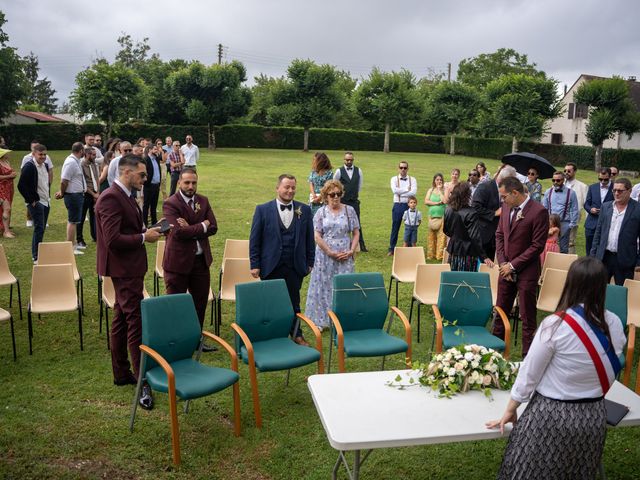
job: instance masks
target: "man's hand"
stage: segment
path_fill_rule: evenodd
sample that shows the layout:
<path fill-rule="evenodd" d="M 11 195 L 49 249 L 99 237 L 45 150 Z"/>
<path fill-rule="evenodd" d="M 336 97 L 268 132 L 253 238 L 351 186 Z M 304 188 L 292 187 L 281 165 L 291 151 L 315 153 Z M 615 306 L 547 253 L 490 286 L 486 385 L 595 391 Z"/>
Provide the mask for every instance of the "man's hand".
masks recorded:
<path fill-rule="evenodd" d="M 210 221 L 207 219 L 205 219 L 203 223 L 205 224 L 206 228 L 209 228 L 210 224 Z"/>
<path fill-rule="evenodd" d="M 498 217 L 501 216 L 502 207 L 501 207 L 499 208 L 498 208 L 495 212 L 494 216 Z"/>
<path fill-rule="evenodd" d="M 160 232 L 160 227 L 151 227 L 144 232 L 144 241 L 147 243 L 154 243 L 158 241 L 162 236 Z"/>
<path fill-rule="evenodd" d="M 59 192 L 56 192 L 54 196 L 55 196 L 56 200 L 57 198 L 58 200 L 63 198 L 63 193 L 61 191 L 57 191 Z"/>
<path fill-rule="evenodd" d="M 178 217 L 177 222 L 180 227 L 185 227 L 189 226 L 188 222 L 184 219 L 183 218 L 179 218 Z"/>
<path fill-rule="evenodd" d="M 600 209 L 595 207 L 593 207 L 590 209 L 590 213 L 594 215 L 598 215 L 600 211 Z"/>
<path fill-rule="evenodd" d="M 253 278 L 259 278 L 260 273 L 260 269 L 251 269 L 250 272 Z"/>
<path fill-rule="evenodd" d="M 511 276 L 512 271 L 510 266 L 508 262 L 506 262 L 499 266 L 499 272 L 502 277 L 506 279 Z"/>

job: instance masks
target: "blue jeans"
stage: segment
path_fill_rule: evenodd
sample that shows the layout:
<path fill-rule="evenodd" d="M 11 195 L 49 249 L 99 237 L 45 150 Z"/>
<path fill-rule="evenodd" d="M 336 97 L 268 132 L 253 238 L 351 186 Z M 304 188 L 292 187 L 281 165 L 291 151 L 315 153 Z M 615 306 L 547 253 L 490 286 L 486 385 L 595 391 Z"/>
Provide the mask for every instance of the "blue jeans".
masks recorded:
<path fill-rule="evenodd" d="M 38 253 L 38 244 L 43 241 L 44 234 L 50 210 L 50 206 L 45 206 L 39 202 L 36 202 L 35 206 L 28 204 L 27 207 L 33 222 L 32 251 L 32 259 L 37 261 Z"/>
<path fill-rule="evenodd" d="M 559 247 L 561 253 L 568 253 L 569 247 L 570 225 L 568 221 L 562 221 L 561 224 L 561 228 L 559 240 Z"/>
<path fill-rule="evenodd" d="M 413 246 L 417 243 L 418 225 L 409 225 L 405 224 L 404 237 L 403 241 L 409 246 Z"/>
<path fill-rule="evenodd" d="M 389 252 L 393 253 L 395 247 L 397 243 L 399 230 L 402 223 L 402 219 L 404 212 L 409 208 L 407 203 L 394 202 L 392 210 L 392 224 L 390 238 Z"/>

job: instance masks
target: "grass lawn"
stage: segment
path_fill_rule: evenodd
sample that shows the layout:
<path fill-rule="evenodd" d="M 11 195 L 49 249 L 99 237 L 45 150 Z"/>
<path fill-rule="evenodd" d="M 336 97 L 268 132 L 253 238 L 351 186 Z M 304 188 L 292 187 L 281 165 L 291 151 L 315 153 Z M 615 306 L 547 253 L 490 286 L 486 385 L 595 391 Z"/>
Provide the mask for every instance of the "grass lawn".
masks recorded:
<path fill-rule="evenodd" d="M 241 363 L 242 437 L 233 437 L 231 389 L 193 402 L 189 415 L 179 414 L 183 464 L 177 469 L 172 466 L 167 396 L 157 393 L 155 411 L 139 411 L 133 435 L 127 431 L 133 387 L 114 387 L 104 334 L 98 334 L 97 280 L 95 270 L 95 244 L 90 243 L 85 255 L 76 257 L 85 284 L 84 353 L 79 350 L 76 316 L 72 313 L 34 317 L 34 355 L 28 356 L 26 309 L 30 289 L 31 263 L 30 251 L 31 231 L 25 227 L 23 198 L 16 192 L 13 222 L 17 239 L 3 241 L 11 269 L 21 282 L 25 319 L 20 321 L 14 292 L 18 361 L 13 363 L 8 324 L 0 324 L 0 478 L 165 478 L 328 479 L 337 453 L 330 447 L 306 386 L 306 377 L 315 373 L 313 365 L 293 371 L 288 389 L 284 385 L 286 372 L 266 373 L 259 376 L 264 425 L 262 431 L 255 428 L 247 368 Z M 307 201 L 311 153 L 283 150 L 221 149 L 212 154 L 204 150 L 199 163 L 200 192 L 210 198 L 220 228 L 213 240 L 212 284 L 217 288 L 217 276 L 225 238 L 248 238 L 254 205 L 273 199 L 277 175 L 287 172 L 298 176 L 298 200 Z M 427 154 L 385 154 L 374 152 L 355 152 L 356 164 L 363 168 L 362 221 L 369 253 L 358 255 L 356 271 L 378 271 L 388 280 L 392 260 L 386 256 L 391 218 L 390 177 L 396 173 L 398 160 L 407 160 L 419 186 L 418 199 L 423 198 L 435 172 L 442 172 L 448 180 L 450 168 L 460 167 L 464 176 L 478 159 Z M 375 451 L 363 466 L 363 478 L 376 479 L 410 478 L 415 479 L 495 478 L 506 442 L 484 441 Z M 636 478 L 640 459 L 640 428 L 620 428 L 609 430 L 603 462 L 610 479 Z M 61 201 L 54 200 L 45 241 L 64 241 L 66 212 Z M 431 342 L 431 326 L 422 325 L 427 338 L 414 345 L 413 359 L 426 360 Z M 347 360 L 348 371 L 379 369 L 379 359 Z M 229 325 L 234 318 L 234 306 L 224 302 L 222 336 L 232 343 Z M 218 352 L 203 355 L 204 362 L 227 367 L 229 357 Z M 68 152 L 50 152 L 56 166 L 54 188 L 59 184 L 60 167 Z M 400 285 L 401 308 L 408 313 L 412 286 Z M 152 292 L 152 274 L 156 248 L 149 246 L 148 290 Z M 403 367 L 401 354 L 387 359 L 387 370 Z M 594 173 L 579 171 L 579 178 L 588 185 L 597 179 Z M 0 290 L 0 306 L 8 308 L 9 288 Z M 335 166 L 341 165 L 342 152 L 327 152 Z M 580 230 L 578 252 L 584 253 L 584 231 Z M 13 152 L 12 163 L 17 166 L 24 152 Z M 419 231 L 419 245 L 425 245 L 426 226 Z M 498 161 L 486 161 L 489 171 L 495 172 Z M 520 341 L 513 358 L 520 355 Z M 85 224 L 85 239 L 91 239 Z M 396 334 L 402 329 L 396 322 Z"/>

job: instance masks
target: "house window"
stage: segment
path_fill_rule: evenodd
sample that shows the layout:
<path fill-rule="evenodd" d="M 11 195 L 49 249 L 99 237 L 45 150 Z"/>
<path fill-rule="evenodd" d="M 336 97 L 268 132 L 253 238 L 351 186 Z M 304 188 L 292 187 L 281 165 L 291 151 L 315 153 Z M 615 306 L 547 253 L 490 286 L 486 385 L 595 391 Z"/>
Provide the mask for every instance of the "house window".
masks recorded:
<path fill-rule="evenodd" d="M 560 133 L 552 133 L 551 138 L 551 144 L 560 145 L 562 144 L 562 134 Z"/>
<path fill-rule="evenodd" d="M 576 104 L 575 107 L 575 118 L 581 118 L 585 119 L 588 118 L 588 105 L 584 104 Z"/>
<path fill-rule="evenodd" d="M 568 108 L 568 119 L 573 119 L 574 117 L 575 104 L 573 103 L 569 103 Z"/>
<path fill-rule="evenodd" d="M 577 144 L 578 142 L 578 134 L 574 134 L 574 143 Z"/>

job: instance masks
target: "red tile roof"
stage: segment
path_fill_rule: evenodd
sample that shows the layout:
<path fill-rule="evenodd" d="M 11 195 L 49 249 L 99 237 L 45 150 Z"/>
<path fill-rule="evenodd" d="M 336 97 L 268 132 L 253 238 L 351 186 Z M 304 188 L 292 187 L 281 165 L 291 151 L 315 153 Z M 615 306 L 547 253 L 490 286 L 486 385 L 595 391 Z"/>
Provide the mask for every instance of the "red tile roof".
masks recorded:
<path fill-rule="evenodd" d="M 66 122 L 66 121 L 57 117 L 45 113 L 28 111 L 20 110 L 16 110 L 15 114 L 35 119 L 36 121 L 43 122 Z"/>

